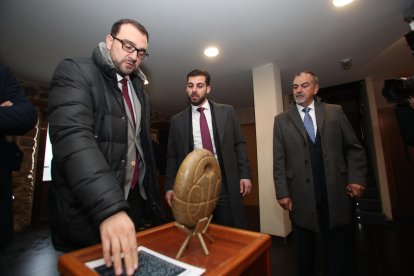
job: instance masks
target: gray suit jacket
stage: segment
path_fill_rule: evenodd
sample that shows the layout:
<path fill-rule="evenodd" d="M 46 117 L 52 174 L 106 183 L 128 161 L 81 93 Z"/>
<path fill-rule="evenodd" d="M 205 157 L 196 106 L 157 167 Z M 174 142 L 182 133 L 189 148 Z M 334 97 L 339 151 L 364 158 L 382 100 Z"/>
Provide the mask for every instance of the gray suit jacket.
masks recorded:
<path fill-rule="evenodd" d="M 245 228 L 245 222 L 243 200 L 240 191 L 240 179 L 251 179 L 250 167 L 245 142 L 242 134 L 241 129 L 232 106 L 217 103 L 209 101 L 212 110 L 214 135 L 217 150 L 221 150 L 218 154 L 223 162 L 220 163 L 223 179 L 228 188 L 228 193 L 232 208 L 233 217 L 236 227 Z M 172 190 L 178 169 L 183 160 L 193 149 L 193 144 L 191 116 L 191 107 L 189 107 L 172 117 L 170 126 L 167 153 L 166 182 L 166 190 Z"/>
<path fill-rule="evenodd" d="M 366 162 L 364 149 L 359 142 L 350 124 L 340 106 L 322 103 L 319 98 L 315 98 L 315 109 L 317 128 L 320 135 L 323 154 L 329 210 L 330 229 L 351 223 L 352 201 L 346 193 L 346 185 L 352 183 L 365 185 L 366 179 Z M 274 165 L 274 180 L 277 199 L 291 197 L 293 208 L 290 214 L 292 222 L 302 227 L 316 231 L 319 229 L 315 199 L 313 178 L 310 160 L 306 130 L 294 102 L 293 102 L 290 109 L 274 117 L 274 142 L 273 147 Z"/>

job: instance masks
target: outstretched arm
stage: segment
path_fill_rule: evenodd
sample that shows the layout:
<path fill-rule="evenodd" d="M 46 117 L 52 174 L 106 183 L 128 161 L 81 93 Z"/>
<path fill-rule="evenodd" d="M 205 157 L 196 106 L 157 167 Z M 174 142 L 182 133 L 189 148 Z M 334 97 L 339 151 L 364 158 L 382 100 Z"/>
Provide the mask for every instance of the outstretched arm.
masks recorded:
<path fill-rule="evenodd" d="M 134 271 L 138 268 L 138 262 L 137 247 L 136 234 L 134 224 L 127 214 L 123 211 L 106 218 L 100 225 L 100 229 L 103 251 L 103 255 L 106 266 L 110 267 L 113 262 L 115 274 L 120 276 L 123 272 L 122 267 L 122 257 L 123 255 L 127 275 L 133 275 Z"/>

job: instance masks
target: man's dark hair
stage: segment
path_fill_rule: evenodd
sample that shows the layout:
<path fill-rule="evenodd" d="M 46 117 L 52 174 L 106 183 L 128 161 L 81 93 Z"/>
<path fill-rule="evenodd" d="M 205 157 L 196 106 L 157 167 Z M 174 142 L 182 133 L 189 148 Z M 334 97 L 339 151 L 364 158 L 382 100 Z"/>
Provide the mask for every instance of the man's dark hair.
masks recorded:
<path fill-rule="evenodd" d="M 187 81 L 189 77 L 204 76 L 206 80 L 206 85 L 209 86 L 210 84 L 210 75 L 207 71 L 198 69 L 194 69 L 196 70 L 193 70 L 187 74 Z"/>
<path fill-rule="evenodd" d="M 121 26 L 125 24 L 130 24 L 134 26 L 143 34 L 147 37 L 147 41 L 149 41 L 149 36 L 148 32 L 144 26 L 138 22 L 134 20 L 130 19 L 121 19 L 116 22 L 113 25 L 111 29 L 111 36 L 114 37 L 118 34 L 119 31 Z"/>

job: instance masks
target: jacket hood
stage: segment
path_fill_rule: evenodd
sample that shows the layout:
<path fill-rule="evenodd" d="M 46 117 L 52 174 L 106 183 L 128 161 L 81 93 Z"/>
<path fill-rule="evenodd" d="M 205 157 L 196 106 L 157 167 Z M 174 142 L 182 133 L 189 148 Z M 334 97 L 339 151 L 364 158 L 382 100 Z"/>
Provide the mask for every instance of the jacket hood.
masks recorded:
<path fill-rule="evenodd" d="M 104 64 L 111 69 L 115 69 L 115 67 L 111 58 L 108 50 L 106 47 L 106 43 L 104 42 L 100 42 L 98 46 L 100 52 L 102 56 Z M 143 82 L 147 81 L 147 77 L 146 76 L 140 69 L 141 68 L 137 68 L 137 70 L 132 73 L 134 74 L 140 78 Z"/>

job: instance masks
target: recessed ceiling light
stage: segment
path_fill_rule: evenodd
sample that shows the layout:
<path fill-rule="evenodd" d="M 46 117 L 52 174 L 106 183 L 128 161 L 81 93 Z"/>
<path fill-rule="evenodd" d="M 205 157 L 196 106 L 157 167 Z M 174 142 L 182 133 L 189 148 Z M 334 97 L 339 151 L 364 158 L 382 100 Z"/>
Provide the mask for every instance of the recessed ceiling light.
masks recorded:
<path fill-rule="evenodd" d="M 209 47 L 204 50 L 204 54 L 209 57 L 214 57 L 218 55 L 219 54 L 219 50 L 215 47 Z"/>
<path fill-rule="evenodd" d="M 355 0 L 332 0 L 333 5 L 337 7 L 340 7 L 345 6 L 349 4 Z"/>

